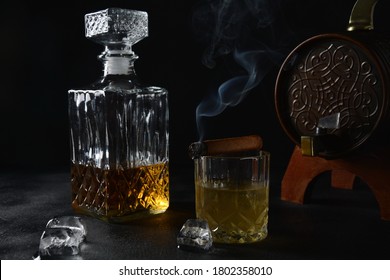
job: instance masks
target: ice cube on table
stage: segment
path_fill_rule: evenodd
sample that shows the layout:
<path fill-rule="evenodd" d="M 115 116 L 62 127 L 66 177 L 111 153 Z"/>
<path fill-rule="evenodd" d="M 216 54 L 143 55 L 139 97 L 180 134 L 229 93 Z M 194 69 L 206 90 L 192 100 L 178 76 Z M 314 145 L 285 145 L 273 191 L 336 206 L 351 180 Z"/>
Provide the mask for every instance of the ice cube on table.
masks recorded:
<path fill-rule="evenodd" d="M 78 238 L 75 238 L 74 234 L 72 230 L 68 228 L 62 228 L 56 227 L 58 228 L 46 228 L 42 235 L 40 240 L 39 251 L 39 256 L 70 256 L 75 255 L 79 253 L 79 245 L 80 243 Z"/>
<path fill-rule="evenodd" d="M 79 254 L 80 243 L 81 243 L 85 240 L 87 231 L 81 217 L 73 216 L 59 216 L 49 220 L 43 233 L 40 240 L 38 256 L 33 258 L 36 259 L 47 258 L 65 256 L 73 256 Z"/>
<path fill-rule="evenodd" d="M 46 228 L 67 228 L 73 231 L 74 238 L 78 239 L 79 243 L 83 242 L 85 238 L 87 233 L 86 228 L 83 222 L 81 217 L 75 216 L 61 216 L 57 217 L 52 218 L 54 219 L 49 220 L 46 226 Z"/>
<path fill-rule="evenodd" d="M 206 220 L 198 219 L 188 219 L 184 224 L 181 229 L 177 237 L 177 243 L 179 248 L 200 251 L 207 251 L 211 249 L 213 242 L 211 232 L 209 228 L 208 224 Z"/>

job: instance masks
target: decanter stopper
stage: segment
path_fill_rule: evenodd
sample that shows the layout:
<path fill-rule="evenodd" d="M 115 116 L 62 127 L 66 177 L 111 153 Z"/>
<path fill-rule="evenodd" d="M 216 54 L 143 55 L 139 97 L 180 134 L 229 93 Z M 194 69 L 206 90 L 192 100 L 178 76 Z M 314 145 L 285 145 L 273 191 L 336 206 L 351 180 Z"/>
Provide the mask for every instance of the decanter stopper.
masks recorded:
<path fill-rule="evenodd" d="M 147 12 L 117 8 L 110 8 L 96 12 L 90 13 L 85 15 L 85 36 L 90 39 L 102 45 L 109 45 L 124 44 L 129 46 L 133 45 L 148 36 L 148 16 Z"/>

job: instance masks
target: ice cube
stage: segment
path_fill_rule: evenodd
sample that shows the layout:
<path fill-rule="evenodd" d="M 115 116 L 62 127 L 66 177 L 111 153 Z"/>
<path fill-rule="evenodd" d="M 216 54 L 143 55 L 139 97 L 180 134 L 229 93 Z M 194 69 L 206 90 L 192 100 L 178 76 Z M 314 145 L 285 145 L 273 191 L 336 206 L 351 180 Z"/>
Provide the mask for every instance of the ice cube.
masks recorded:
<path fill-rule="evenodd" d="M 57 227 L 53 228 L 46 228 L 41 237 L 39 247 L 39 257 L 46 256 L 70 256 L 75 255 L 79 253 L 79 243 L 80 245 L 79 239 L 74 237 L 74 232 L 69 228 L 61 227 Z"/>
<path fill-rule="evenodd" d="M 50 258 L 53 256 L 57 257 L 66 256 L 73 256 L 79 253 L 80 244 L 86 239 L 86 228 L 81 218 L 76 216 L 57 216 L 47 222 L 45 230 L 41 236 L 38 254 L 32 258 L 36 260 Z"/>
<path fill-rule="evenodd" d="M 208 224 L 206 220 L 198 219 L 188 219 L 184 224 L 181 229 L 177 237 L 178 248 L 194 250 L 199 251 L 207 251 L 211 249 L 213 242 L 211 232 L 209 228 Z"/>
<path fill-rule="evenodd" d="M 83 242 L 85 238 L 87 233 L 86 228 L 81 218 L 82 217 L 72 216 L 58 216 L 60 217 L 55 217 L 48 222 L 46 226 L 46 228 L 66 228 L 70 229 L 73 233 L 73 238 L 77 239 L 79 243 Z"/>

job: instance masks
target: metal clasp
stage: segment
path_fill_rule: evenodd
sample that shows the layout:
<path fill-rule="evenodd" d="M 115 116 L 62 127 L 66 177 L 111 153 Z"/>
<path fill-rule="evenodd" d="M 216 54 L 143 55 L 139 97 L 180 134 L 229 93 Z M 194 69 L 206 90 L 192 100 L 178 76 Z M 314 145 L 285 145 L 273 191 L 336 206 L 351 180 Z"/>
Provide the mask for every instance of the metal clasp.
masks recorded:
<path fill-rule="evenodd" d="M 349 31 L 364 30 L 372 30 L 374 29 L 373 18 L 374 10 L 378 0 L 357 0 L 352 10 L 350 17 L 349 23 L 347 27 L 348 32 Z"/>

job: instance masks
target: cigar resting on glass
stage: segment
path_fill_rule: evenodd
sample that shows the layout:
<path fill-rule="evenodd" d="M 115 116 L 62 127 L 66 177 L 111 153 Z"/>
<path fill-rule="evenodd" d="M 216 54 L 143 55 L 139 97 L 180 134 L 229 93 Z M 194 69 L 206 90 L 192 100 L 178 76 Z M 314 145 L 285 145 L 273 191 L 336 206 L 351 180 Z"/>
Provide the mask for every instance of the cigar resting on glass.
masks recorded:
<path fill-rule="evenodd" d="M 222 155 L 237 154 L 249 152 L 253 152 L 261 150 L 263 145 L 263 142 L 261 137 L 257 135 L 248 135 L 250 136 L 245 136 L 219 139 L 207 140 L 190 144 L 189 149 L 189 156 L 193 159 L 198 158 L 202 156 L 211 156 Z"/>

